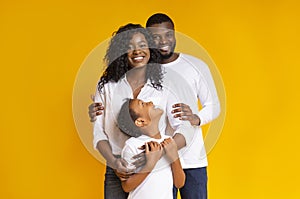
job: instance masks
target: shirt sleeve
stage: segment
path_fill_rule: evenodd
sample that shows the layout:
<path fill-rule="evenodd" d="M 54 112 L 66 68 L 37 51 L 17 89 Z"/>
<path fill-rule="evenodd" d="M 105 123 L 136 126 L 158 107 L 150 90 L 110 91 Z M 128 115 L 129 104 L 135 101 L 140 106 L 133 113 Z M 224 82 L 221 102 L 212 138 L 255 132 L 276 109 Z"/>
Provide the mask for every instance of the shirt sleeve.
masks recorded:
<path fill-rule="evenodd" d="M 165 91 L 167 95 L 166 97 L 167 99 L 167 108 L 166 106 L 167 115 L 169 123 L 174 130 L 174 135 L 178 133 L 182 134 L 184 137 L 186 142 L 186 146 L 190 145 L 194 137 L 195 129 L 190 123 L 189 121 L 180 120 L 179 118 L 174 118 L 174 116 L 172 113 L 173 108 L 171 107 L 175 104 L 180 102 L 179 100 L 176 96 L 174 92 L 174 91 L 169 88 L 165 87 Z"/>
<path fill-rule="evenodd" d="M 197 63 L 197 68 L 196 68 L 199 72 L 199 77 L 197 83 L 197 96 L 201 103 L 202 107 L 202 108 L 197 114 L 201 121 L 200 126 L 204 125 L 210 122 L 216 118 L 217 118 L 220 113 L 220 105 L 216 89 L 213 78 L 207 65 L 203 62 L 199 60 L 199 63 Z"/>
<path fill-rule="evenodd" d="M 129 167 L 131 167 L 133 162 L 135 161 L 132 157 L 138 153 L 137 150 L 134 150 L 134 146 L 132 146 L 126 142 L 124 147 L 123 148 L 121 153 L 121 157 L 127 162 Z"/>
<path fill-rule="evenodd" d="M 97 119 L 94 123 L 93 136 L 93 145 L 96 150 L 97 148 L 97 143 L 102 140 L 108 140 L 108 138 L 104 130 L 104 115 L 106 114 L 102 114 L 98 116 L 97 117 L 96 115 Z M 97 88 L 95 95 L 95 101 L 93 102 L 101 102 L 104 106 L 105 108 L 105 97 L 104 93 L 100 93 Z"/>

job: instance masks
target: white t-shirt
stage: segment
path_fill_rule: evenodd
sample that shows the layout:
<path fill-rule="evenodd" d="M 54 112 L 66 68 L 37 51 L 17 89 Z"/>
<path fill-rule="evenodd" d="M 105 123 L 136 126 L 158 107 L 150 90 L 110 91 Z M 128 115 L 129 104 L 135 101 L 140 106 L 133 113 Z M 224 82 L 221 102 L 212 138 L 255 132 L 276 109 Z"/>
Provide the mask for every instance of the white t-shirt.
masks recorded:
<path fill-rule="evenodd" d="M 168 161 L 164 155 L 157 163 L 152 171 L 144 180 L 139 186 L 129 193 L 128 199 L 173 199 L 173 179 L 171 167 Z M 162 139 L 157 139 L 151 138 L 145 135 L 143 135 L 136 138 L 133 137 L 127 140 L 123 150 L 122 151 L 122 156 L 128 163 L 132 163 L 134 160 L 131 158 L 135 155 L 143 151 L 137 148 L 145 144 L 145 142 L 155 141 L 161 143 L 164 139 L 170 137 L 162 135 Z"/>
<path fill-rule="evenodd" d="M 170 82 L 166 84 L 173 85 L 172 89 L 181 103 L 188 104 L 194 113 L 197 113 L 201 121 L 200 127 L 201 126 L 210 122 L 218 116 L 220 112 L 220 105 L 215 85 L 208 66 L 202 61 L 192 56 L 180 53 L 179 57 L 174 62 L 161 65 L 166 68 L 167 72 L 165 78 Z M 191 145 L 183 154 L 180 149 L 182 167 L 185 169 L 190 168 L 198 168 L 207 166 L 207 159 L 202 134 L 202 129 L 198 127 Z M 198 109 L 198 98 L 200 101 L 203 108 L 199 111 Z M 182 78 L 178 78 L 179 75 Z"/>

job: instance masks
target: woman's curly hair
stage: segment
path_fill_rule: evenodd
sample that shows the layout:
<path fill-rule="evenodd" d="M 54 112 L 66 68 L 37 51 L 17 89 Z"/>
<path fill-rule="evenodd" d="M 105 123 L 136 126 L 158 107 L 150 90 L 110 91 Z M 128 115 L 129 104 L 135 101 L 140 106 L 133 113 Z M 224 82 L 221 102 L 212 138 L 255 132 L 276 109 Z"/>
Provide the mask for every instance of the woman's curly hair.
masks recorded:
<path fill-rule="evenodd" d="M 117 32 L 114 33 L 112 38 L 110 41 L 104 60 L 107 65 L 107 67 L 100 79 L 98 83 L 98 89 L 100 93 L 104 85 L 110 81 L 117 82 L 125 73 L 131 69 L 131 67 L 128 62 L 127 56 L 127 52 L 129 47 L 129 43 L 135 33 L 140 33 L 144 35 L 149 47 L 150 53 L 150 58 L 146 70 L 146 81 L 149 80 L 154 88 L 158 90 L 162 89 L 162 82 L 163 74 L 162 69 L 160 64 L 161 60 L 161 55 L 157 49 L 153 39 L 150 33 L 144 28 L 141 25 L 129 23 L 129 24 L 120 27 Z"/>

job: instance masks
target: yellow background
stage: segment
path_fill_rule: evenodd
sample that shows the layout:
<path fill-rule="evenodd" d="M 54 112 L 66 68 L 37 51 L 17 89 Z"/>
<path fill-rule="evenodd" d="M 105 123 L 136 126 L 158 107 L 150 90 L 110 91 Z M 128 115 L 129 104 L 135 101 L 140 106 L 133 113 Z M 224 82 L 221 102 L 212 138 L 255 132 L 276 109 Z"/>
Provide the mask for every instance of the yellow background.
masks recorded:
<path fill-rule="evenodd" d="M 104 1 L 89 0 L 81 1 L 15 1 L 1 0 L 0 5 L 0 35 L 1 57 L 0 89 L 1 93 L 0 158 L 1 162 L 0 177 L 0 198 L 8 199 L 13 198 L 102 198 L 104 166 L 89 153 L 81 142 L 76 130 L 72 114 L 72 91 L 77 72 L 88 53 L 121 25 L 130 22 L 145 24 L 147 17 L 156 12 L 165 12 L 174 19 L 177 31 L 185 33 L 201 44 L 208 52 L 218 67 L 223 79 L 226 91 L 226 120 L 220 139 L 209 155 L 209 199 L 233 199 L 300 198 L 299 181 L 299 125 L 298 118 L 300 94 L 299 87 L 300 6 L 297 0 L 207 1 L 198 0 Z"/>

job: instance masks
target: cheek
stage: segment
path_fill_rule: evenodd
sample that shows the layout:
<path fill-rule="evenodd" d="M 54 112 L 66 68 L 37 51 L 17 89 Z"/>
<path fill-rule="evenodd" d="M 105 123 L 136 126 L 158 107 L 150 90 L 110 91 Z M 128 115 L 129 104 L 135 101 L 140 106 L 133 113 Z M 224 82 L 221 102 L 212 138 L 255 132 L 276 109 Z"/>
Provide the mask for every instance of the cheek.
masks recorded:
<path fill-rule="evenodd" d="M 147 61 L 147 63 L 150 59 L 150 53 L 151 55 L 150 50 L 148 50 L 146 51 L 147 57 L 146 55 Z"/>

